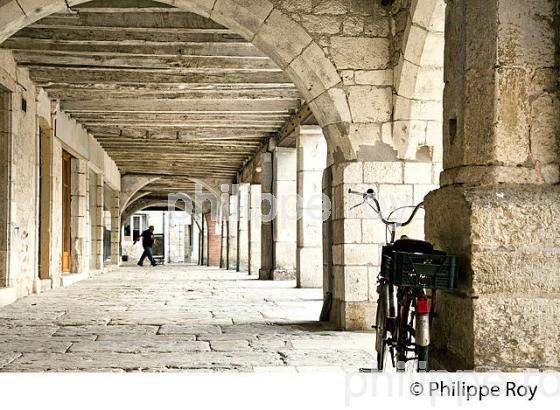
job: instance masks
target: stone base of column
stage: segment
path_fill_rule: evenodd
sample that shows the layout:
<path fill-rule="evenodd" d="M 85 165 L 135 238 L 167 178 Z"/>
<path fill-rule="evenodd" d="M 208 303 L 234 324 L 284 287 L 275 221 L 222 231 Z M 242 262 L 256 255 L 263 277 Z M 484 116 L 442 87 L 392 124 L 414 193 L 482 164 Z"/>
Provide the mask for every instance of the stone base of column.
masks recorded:
<path fill-rule="evenodd" d="M 270 280 L 272 279 L 271 274 L 271 269 L 267 268 L 263 268 L 259 269 L 259 280 Z"/>
<path fill-rule="evenodd" d="M 297 252 L 296 267 L 297 275 L 296 273 L 297 288 L 321 288 L 323 284 L 322 248 L 309 248 L 298 248 Z"/>
<path fill-rule="evenodd" d="M 560 186 L 503 185 L 492 187 L 445 187 L 429 195 L 426 200 L 426 236 L 436 247 L 458 256 L 460 272 L 457 290 L 452 293 L 439 292 L 437 296 L 437 318 L 432 322 L 431 367 L 452 370 L 464 369 L 506 371 L 521 371 L 527 369 L 560 369 L 560 346 L 552 341 L 559 339 L 558 324 L 560 320 L 560 283 L 558 269 L 560 265 Z"/>
<path fill-rule="evenodd" d="M 376 308 L 377 302 L 368 301 L 360 302 L 348 302 L 335 299 L 332 304 L 330 318 L 330 322 L 334 324 L 338 329 L 350 331 L 354 330 L 361 331 L 371 331 L 372 327 L 375 323 Z"/>
<path fill-rule="evenodd" d="M 296 274 L 295 270 L 281 269 L 273 269 L 271 273 L 271 279 L 274 280 L 295 280 L 296 278 Z"/>

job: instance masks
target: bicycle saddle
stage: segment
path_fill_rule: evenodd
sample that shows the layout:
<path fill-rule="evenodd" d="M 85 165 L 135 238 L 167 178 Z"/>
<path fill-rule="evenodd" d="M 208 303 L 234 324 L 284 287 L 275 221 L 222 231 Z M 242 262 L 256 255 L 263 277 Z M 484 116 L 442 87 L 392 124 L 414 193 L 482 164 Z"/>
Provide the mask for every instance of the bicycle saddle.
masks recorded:
<path fill-rule="evenodd" d="M 395 241 L 392 247 L 393 251 L 401 252 L 420 253 L 433 253 L 434 249 L 432 244 L 425 241 L 406 238 L 402 238 L 404 239 L 399 239 Z"/>

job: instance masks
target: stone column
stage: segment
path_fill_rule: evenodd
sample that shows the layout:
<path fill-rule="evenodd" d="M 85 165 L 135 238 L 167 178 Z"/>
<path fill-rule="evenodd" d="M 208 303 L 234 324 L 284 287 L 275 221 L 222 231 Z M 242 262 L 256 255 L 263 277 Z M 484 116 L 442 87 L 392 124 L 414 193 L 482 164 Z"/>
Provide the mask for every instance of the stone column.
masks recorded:
<path fill-rule="evenodd" d="M 202 239 L 201 244 L 201 260 L 200 264 L 203 265 L 208 265 L 208 237 L 209 233 L 208 228 L 206 217 L 204 214 L 201 214 Z"/>
<path fill-rule="evenodd" d="M 120 265 L 120 238 L 121 240 L 120 229 L 121 226 L 120 221 L 120 193 L 115 190 L 111 190 L 112 195 L 111 202 L 111 263 L 114 265 Z"/>
<path fill-rule="evenodd" d="M 237 271 L 249 271 L 249 205 L 250 183 L 239 183 L 238 204 L 238 210 L 239 220 L 238 224 L 237 263 Z"/>
<path fill-rule="evenodd" d="M 349 188 L 360 193 L 372 187 L 377 194 L 384 217 L 399 207 L 416 205 L 422 201 L 426 193 L 436 188 L 435 182 L 434 165 L 430 163 L 402 161 L 387 155 L 385 162 L 380 155 L 379 161 L 345 162 L 335 164 L 330 167 L 331 178 L 332 226 L 325 225 L 324 229 L 329 229 L 332 235 L 332 265 L 328 265 L 330 270 L 333 305 L 330 318 L 336 325 L 344 329 L 370 329 L 375 320 L 377 295 L 376 290 L 377 278 L 381 263 L 381 248 L 387 241 L 386 228 L 377 215 L 366 206 L 350 209 L 362 201 L 361 196 L 349 194 Z M 423 239 L 423 215 L 421 211 L 409 227 L 398 229 L 397 236 L 406 235 L 412 238 Z M 406 208 L 401 212 L 396 213 L 391 216 L 398 220 L 406 220 L 410 214 L 412 208 Z M 324 283 L 328 283 L 326 272 Z"/>
<path fill-rule="evenodd" d="M 96 174 L 96 206 L 95 210 L 96 232 L 95 238 L 96 242 L 95 244 L 96 258 L 96 269 L 103 269 L 104 262 L 103 253 L 104 222 L 103 221 L 104 193 L 104 179 L 103 174 Z"/>
<path fill-rule="evenodd" d="M 290 148 L 276 147 L 273 154 L 273 188 L 275 217 L 273 221 L 273 228 L 274 256 L 272 274 L 272 280 L 278 280 L 295 279 L 296 262 L 297 220 L 297 184 L 296 180 L 297 164 L 297 152 L 295 148 Z"/>
<path fill-rule="evenodd" d="M 221 247 L 220 264 L 220 268 L 227 268 L 228 252 L 228 233 L 227 229 L 228 229 L 226 217 L 222 211 L 221 234 Z"/>
<path fill-rule="evenodd" d="M 86 213 L 87 203 L 87 161 L 79 158 L 74 158 L 71 163 L 72 169 L 71 204 L 71 231 L 72 249 L 71 254 L 72 258 L 71 273 L 87 273 L 89 270 L 89 253 L 87 249 L 87 217 Z"/>
<path fill-rule="evenodd" d="M 186 262 L 190 262 L 191 255 L 192 249 L 190 243 L 191 245 L 191 233 L 190 229 L 191 225 L 186 223 L 184 231 L 184 254 L 185 256 L 184 261 Z M 192 217 L 191 219 L 191 224 L 192 222 Z"/>
<path fill-rule="evenodd" d="M 207 250 L 208 257 L 207 262 L 208 266 L 212 266 L 216 267 L 220 266 L 221 246 L 221 237 L 220 226 L 217 221 L 213 220 L 211 213 L 206 214 L 206 219 L 208 230 L 208 240 L 207 244 L 208 252 Z"/>
<path fill-rule="evenodd" d="M 227 269 L 228 265 L 228 247 L 229 235 L 228 231 L 229 207 L 229 195 L 223 191 L 220 200 L 221 198 L 221 245 L 220 268 Z"/>
<path fill-rule="evenodd" d="M 9 235 L 10 229 L 10 179 L 12 158 L 11 153 L 11 119 L 12 115 L 11 108 L 11 94 L 0 87 L 0 288 L 8 287 L 9 277 L 10 241 Z M 40 277 L 47 279 L 47 275 L 44 274 Z M 46 273 L 50 273 L 50 266 Z"/>
<path fill-rule="evenodd" d="M 261 225 L 262 221 L 261 216 L 261 184 L 251 184 L 250 187 L 249 203 L 250 201 L 249 222 L 249 275 L 257 275 L 261 266 Z"/>
<path fill-rule="evenodd" d="M 261 260 L 261 266 L 259 270 L 259 279 L 266 280 L 271 279 L 273 263 L 273 226 L 272 222 L 273 204 L 272 198 L 273 186 L 273 175 L 272 154 L 269 152 L 262 154 L 261 175 Z"/>
<path fill-rule="evenodd" d="M 229 199 L 229 209 L 228 232 L 228 254 L 227 269 L 233 270 L 237 269 L 237 245 L 238 223 L 238 196 L 237 187 L 234 185 L 231 186 L 233 191 Z"/>
<path fill-rule="evenodd" d="M 298 287 L 321 287 L 323 283 L 322 267 L 323 263 L 322 236 L 322 212 L 323 208 L 322 199 L 322 184 L 323 172 L 326 166 L 327 146 L 320 126 L 301 126 L 296 130 L 297 142 L 297 193 L 299 197 L 297 228 L 297 244 L 296 279 Z"/>
<path fill-rule="evenodd" d="M 445 50 L 446 84 L 444 99 L 444 171 L 441 177 L 442 188 L 427 196 L 426 237 L 438 247 L 458 256 L 460 268 L 458 290 L 452 293 L 440 292 L 437 301 L 438 316 L 433 325 L 431 359 L 434 365 L 450 369 L 519 370 L 545 368 L 560 369 L 560 350 L 557 343 L 560 317 L 560 283 L 558 276 L 560 261 L 560 202 L 558 140 L 560 129 L 557 46 L 557 38 L 553 21 L 558 21 L 553 2 L 506 2 L 474 0 L 447 1 L 446 46 Z"/>
<path fill-rule="evenodd" d="M 192 244 L 191 259 L 191 263 L 199 264 L 199 260 L 200 238 L 200 223 L 199 216 L 194 212 L 192 220 Z"/>

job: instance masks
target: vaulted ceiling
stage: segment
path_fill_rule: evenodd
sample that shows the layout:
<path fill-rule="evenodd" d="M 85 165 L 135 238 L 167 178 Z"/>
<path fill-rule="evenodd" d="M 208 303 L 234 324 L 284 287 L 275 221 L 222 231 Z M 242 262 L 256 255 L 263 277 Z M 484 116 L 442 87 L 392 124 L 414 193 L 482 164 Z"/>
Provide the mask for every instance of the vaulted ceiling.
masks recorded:
<path fill-rule="evenodd" d="M 32 79 L 46 90 L 51 98 L 60 100 L 63 109 L 92 133 L 117 164 L 122 174 L 149 174 L 167 176 L 164 183 L 152 187 L 166 192 L 173 189 L 173 178 L 177 177 L 177 184 L 185 184 L 185 178 L 232 178 L 266 138 L 277 133 L 301 105 L 302 97 L 288 78 L 272 61 L 240 36 L 206 18 L 158 3 L 140 0 L 110 1 L 98 0 L 49 16 L 22 30 L 1 45 L 14 51 L 18 64 L 28 68 Z"/>

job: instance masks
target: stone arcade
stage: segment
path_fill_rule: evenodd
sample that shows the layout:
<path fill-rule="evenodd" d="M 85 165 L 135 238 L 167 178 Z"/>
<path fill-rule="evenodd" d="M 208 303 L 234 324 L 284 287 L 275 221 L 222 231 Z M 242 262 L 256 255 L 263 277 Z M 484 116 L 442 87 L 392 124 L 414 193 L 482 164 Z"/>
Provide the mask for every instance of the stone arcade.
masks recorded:
<path fill-rule="evenodd" d="M 0 303 L 16 311 L 25 317 L 25 296 L 46 291 L 51 301 L 75 288 L 49 291 L 103 273 L 92 281 L 134 281 L 134 276 L 121 265 L 123 223 L 140 210 L 167 208 L 169 194 L 207 197 L 192 208 L 190 238 L 197 247 L 195 262 L 216 268 L 216 277 L 228 278 L 225 269 L 248 273 L 255 280 L 293 280 L 304 293 L 320 287 L 332 296 L 331 325 L 338 330 L 366 330 L 375 320 L 376 278 L 386 231 L 380 222 L 351 207 L 357 200 L 347 192 L 375 187 L 386 210 L 425 201 L 426 213 L 403 233 L 425 239 L 460 257 L 459 289 L 438 298 L 439 315 L 434 327 L 432 356 L 437 366 L 448 369 L 560 369 L 560 100 L 560 0 L 396 0 L 386 7 L 376 0 L 0 0 L 0 190 Z M 330 217 L 323 222 L 309 216 L 322 211 L 322 194 L 332 202 Z M 24 354 L 0 361 L 24 368 L 32 361 Z M 203 292 L 206 305 L 228 301 Z M 193 350 L 219 349 L 220 343 L 194 345 Z M 242 308 L 246 321 L 259 320 Z M 289 319 L 277 310 L 270 317 Z M 14 324 L 7 313 L 0 320 Z"/>

